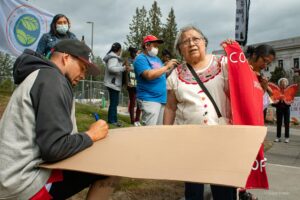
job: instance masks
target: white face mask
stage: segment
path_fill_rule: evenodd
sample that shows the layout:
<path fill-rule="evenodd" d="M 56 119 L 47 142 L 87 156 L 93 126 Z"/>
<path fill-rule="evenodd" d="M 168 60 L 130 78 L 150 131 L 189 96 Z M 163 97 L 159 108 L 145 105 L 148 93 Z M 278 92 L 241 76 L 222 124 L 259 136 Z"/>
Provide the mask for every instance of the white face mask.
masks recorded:
<path fill-rule="evenodd" d="M 150 51 L 148 51 L 149 56 L 155 57 L 156 55 L 157 57 L 158 52 L 158 48 L 154 47 L 152 47 Z"/>
<path fill-rule="evenodd" d="M 66 34 L 69 28 L 69 25 L 68 24 L 58 25 L 60 24 L 56 25 L 56 29 L 58 33 L 62 34 Z"/>

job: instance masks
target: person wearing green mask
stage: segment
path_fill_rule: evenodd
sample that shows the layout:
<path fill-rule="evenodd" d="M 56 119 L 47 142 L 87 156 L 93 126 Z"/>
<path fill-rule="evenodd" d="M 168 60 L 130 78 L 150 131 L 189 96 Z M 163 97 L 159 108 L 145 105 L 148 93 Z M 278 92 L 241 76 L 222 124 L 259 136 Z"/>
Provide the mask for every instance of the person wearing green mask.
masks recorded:
<path fill-rule="evenodd" d="M 58 14 L 54 16 L 50 26 L 50 30 L 49 32 L 42 35 L 41 39 L 40 39 L 37 47 L 36 52 L 44 56 L 47 56 L 50 52 L 51 49 L 60 41 L 64 39 L 77 39 L 75 35 L 71 32 L 70 31 L 70 21 L 65 15 L 61 14 Z"/>

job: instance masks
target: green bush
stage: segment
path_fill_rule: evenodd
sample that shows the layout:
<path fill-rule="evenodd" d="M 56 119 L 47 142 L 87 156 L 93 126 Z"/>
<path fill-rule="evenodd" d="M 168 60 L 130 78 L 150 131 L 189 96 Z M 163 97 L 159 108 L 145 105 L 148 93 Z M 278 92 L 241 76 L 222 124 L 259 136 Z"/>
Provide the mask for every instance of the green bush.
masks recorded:
<path fill-rule="evenodd" d="M 0 84 L 0 90 L 3 91 L 13 91 L 14 88 L 14 84 L 11 79 L 5 79 L 1 81 Z"/>

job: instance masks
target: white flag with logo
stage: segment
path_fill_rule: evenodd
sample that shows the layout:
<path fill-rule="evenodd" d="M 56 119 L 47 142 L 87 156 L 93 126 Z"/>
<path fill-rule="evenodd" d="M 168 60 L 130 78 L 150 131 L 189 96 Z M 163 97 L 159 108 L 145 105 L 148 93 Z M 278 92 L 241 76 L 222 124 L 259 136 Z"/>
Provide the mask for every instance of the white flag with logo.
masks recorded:
<path fill-rule="evenodd" d="M 44 10 L 34 7 L 26 2 L 19 0 L 0 0 L 0 11 L 1 15 L 0 22 L 0 50 L 10 54 L 14 56 L 18 56 L 22 53 L 24 49 L 29 48 L 35 51 L 40 38 L 44 33 L 49 32 L 50 24 L 52 20 L 54 15 Z"/>
<path fill-rule="evenodd" d="M 236 17 L 235 36 L 235 40 L 239 42 L 239 44 L 245 46 L 247 42 L 248 26 L 249 12 L 250 4 L 250 0 L 236 0 Z"/>

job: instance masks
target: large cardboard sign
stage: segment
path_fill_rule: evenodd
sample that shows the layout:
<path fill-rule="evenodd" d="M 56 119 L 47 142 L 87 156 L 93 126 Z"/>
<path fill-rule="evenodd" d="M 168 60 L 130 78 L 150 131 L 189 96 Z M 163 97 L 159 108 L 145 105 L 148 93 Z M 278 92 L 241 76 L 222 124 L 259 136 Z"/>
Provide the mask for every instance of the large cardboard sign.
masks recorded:
<path fill-rule="evenodd" d="M 56 169 L 64 169 L 108 175 L 146 179 L 188 181 L 195 182 L 216 184 L 240 187 L 244 187 L 260 147 L 266 135 L 267 128 L 259 126 L 236 126 L 232 125 L 216 126 L 184 125 L 172 126 L 155 126 L 137 127 L 116 129 L 110 130 L 109 135 L 103 140 L 96 142 L 92 147 L 85 150 L 72 157 L 57 163 L 44 165 L 41 167 Z"/>

